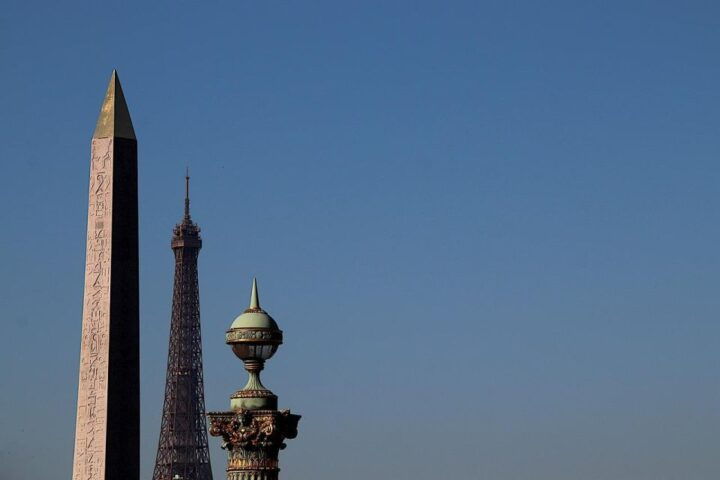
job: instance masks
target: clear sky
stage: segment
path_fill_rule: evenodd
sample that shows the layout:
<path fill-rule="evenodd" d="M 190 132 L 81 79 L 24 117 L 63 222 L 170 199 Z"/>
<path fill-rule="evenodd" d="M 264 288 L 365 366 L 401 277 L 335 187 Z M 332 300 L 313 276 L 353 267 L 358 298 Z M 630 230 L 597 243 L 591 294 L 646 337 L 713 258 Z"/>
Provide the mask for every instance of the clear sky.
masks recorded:
<path fill-rule="evenodd" d="M 181 218 L 184 166 L 191 165 L 193 218 L 203 227 L 200 278 L 207 409 L 225 410 L 231 393 L 244 384 L 245 373 L 224 342 L 224 330 L 247 305 L 252 276 L 258 275 L 262 303 L 285 331 L 285 344 L 267 366 L 263 379 L 280 397 L 280 405 L 303 415 L 298 436 L 281 455 L 284 479 L 704 480 L 719 479 L 720 333 L 720 199 L 720 4 L 716 1 L 233 2 L 26 2 L 6 1 L 0 14 L 0 220 L 2 343 L 0 357 L 0 479 L 70 478 L 79 354 L 90 139 L 112 67 L 119 71 L 139 141 L 141 240 L 142 477 L 149 480 L 156 451 L 165 375 L 173 264 L 169 241 L 173 224 Z M 210 444 L 216 480 L 224 479 L 224 453 L 215 437 Z"/>

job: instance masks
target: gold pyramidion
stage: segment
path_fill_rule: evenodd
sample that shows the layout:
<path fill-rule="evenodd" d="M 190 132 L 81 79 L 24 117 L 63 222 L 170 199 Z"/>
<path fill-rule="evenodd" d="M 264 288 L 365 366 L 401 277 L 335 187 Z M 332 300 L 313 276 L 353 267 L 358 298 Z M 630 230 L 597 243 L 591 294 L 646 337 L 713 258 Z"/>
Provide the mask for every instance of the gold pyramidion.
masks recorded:
<path fill-rule="evenodd" d="M 103 138 L 114 137 L 130 139 L 136 139 L 134 130 L 128 109 L 117 72 L 113 70 L 94 133 L 92 138 Z"/>

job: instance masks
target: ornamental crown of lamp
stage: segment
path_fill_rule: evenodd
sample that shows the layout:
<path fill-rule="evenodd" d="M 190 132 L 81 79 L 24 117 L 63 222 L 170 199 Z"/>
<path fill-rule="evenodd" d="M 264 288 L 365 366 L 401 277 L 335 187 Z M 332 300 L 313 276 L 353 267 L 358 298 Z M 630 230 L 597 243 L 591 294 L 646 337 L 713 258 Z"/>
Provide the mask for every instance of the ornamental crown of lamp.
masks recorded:
<path fill-rule="evenodd" d="M 254 278 L 249 307 L 234 320 L 226 334 L 226 343 L 231 346 L 235 355 L 243 361 L 245 368 L 249 375 L 247 384 L 231 397 L 231 406 L 232 410 L 243 409 L 277 409 L 277 397 L 263 385 L 260 379 L 260 373 L 264 367 L 264 363 L 274 355 L 283 340 L 283 333 L 279 328 L 275 320 L 260 307 L 257 284 Z"/>
<path fill-rule="evenodd" d="M 272 357 L 283 342 L 283 333 L 273 318 L 260 307 L 257 283 L 254 279 L 249 307 L 233 321 L 225 336 L 226 343 L 231 346 L 235 355 L 242 360 L 249 377 L 245 386 L 231 396 L 231 411 L 210 413 L 211 423 L 210 435 L 223 437 L 222 447 L 228 450 L 227 480 L 277 480 L 279 471 L 278 462 L 278 451 L 285 448 L 284 440 L 295 438 L 300 417 L 287 410 L 277 411 L 277 396 L 263 385 L 259 377 L 266 361 Z"/>

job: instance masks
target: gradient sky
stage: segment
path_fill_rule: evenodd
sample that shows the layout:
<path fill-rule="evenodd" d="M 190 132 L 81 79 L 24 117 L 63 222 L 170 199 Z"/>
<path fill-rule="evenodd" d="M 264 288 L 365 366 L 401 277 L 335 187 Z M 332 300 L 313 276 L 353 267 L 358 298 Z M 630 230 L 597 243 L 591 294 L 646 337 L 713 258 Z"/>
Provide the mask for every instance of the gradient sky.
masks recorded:
<path fill-rule="evenodd" d="M 207 408 L 225 410 L 230 394 L 245 383 L 243 367 L 224 343 L 224 330 L 247 305 L 252 276 L 258 275 L 262 303 L 285 331 L 285 342 L 263 376 L 285 407 L 303 415 L 298 436 L 281 455 L 283 477 L 296 479 L 715 480 L 720 477 L 720 321 L 720 199 L 720 4 L 716 1 L 234 2 L 6 2 L 0 14 L 0 220 L 2 343 L 0 354 L 0 479 L 70 478 L 79 354 L 90 139 L 112 67 L 119 71 L 139 141 L 141 250 L 142 479 L 150 479 L 157 445 L 165 375 L 172 281 L 171 228 L 181 218 L 184 166 L 191 165 L 193 217 L 203 229 L 200 275 Z M 215 437 L 210 443 L 215 480 L 223 480 L 225 455 Z"/>

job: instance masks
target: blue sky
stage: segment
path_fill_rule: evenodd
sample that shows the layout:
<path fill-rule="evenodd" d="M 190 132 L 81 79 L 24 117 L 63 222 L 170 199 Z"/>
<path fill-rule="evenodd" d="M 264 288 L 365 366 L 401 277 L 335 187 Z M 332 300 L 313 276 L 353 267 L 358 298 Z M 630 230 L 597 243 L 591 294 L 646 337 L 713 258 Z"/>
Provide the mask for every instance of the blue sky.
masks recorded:
<path fill-rule="evenodd" d="M 285 478 L 333 478 L 603 480 L 718 479 L 717 435 L 720 430 L 719 259 L 720 11 L 717 2 L 222 2 L 200 5 L 189 2 L 11 2 L 0 13 L 0 141 L 1 301 L 5 342 L 0 352 L 0 476 L 5 480 L 70 476 L 78 362 L 90 138 L 111 70 L 119 71 L 139 142 L 141 239 L 142 476 L 151 476 L 160 425 L 172 283 L 171 228 L 181 218 L 184 166 L 191 168 L 193 217 L 203 229 L 200 275 L 207 408 L 222 410 L 246 376 L 224 341 L 224 330 L 247 305 L 252 276 L 258 275 L 262 303 L 284 329 L 286 342 L 267 366 L 263 380 L 280 396 L 280 405 L 303 415 L 299 436 L 280 457 Z M 224 452 L 210 439 L 215 479 L 224 479 Z"/>

